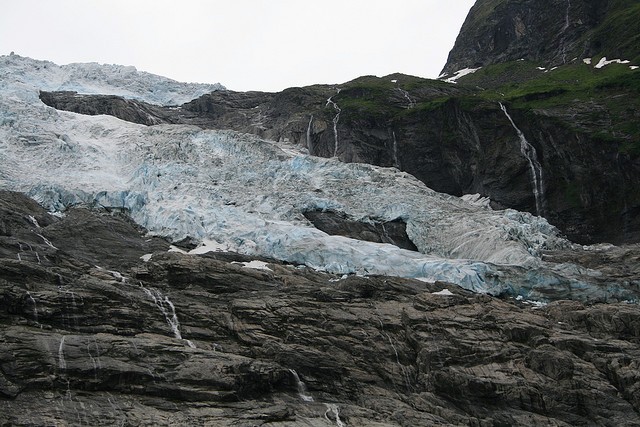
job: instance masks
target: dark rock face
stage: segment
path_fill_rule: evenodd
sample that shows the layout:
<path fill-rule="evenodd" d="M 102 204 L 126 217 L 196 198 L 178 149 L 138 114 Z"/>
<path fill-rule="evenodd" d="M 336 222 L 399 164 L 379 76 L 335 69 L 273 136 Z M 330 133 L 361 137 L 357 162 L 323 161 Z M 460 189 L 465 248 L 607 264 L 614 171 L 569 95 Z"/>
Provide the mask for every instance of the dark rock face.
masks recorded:
<path fill-rule="evenodd" d="M 543 66 L 555 66 L 568 63 L 575 58 L 581 59 L 598 55 L 621 57 L 632 59 L 638 55 L 637 46 L 629 46 L 629 39 L 637 39 L 637 23 L 628 23 L 619 28 L 611 22 L 620 19 L 618 14 L 630 16 L 638 12 L 637 3 L 622 1 L 582 0 L 539 0 L 523 1 L 501 0 L 478 0 L 470 11 L 442 72 L 450 74 L 465 68 L 476 68 L 488 65 L 520 60 L 536 61 Z M 608 33 L 608 41 L 603 33 Z"/>
<path fill-rule="evenodd" d="M 341 425 L 419 426 L 438 425 L 640 425 L 640 312 L 635 304 L 598 304 L 590 306 L 560 300 L 538 310 L 525 303 L 472 294 L 447 283 L 428 284 L 405 279 L 376 277 L 336 277 L 267 260 L 268 271 L 246 268 L 244 256 L 225 252 L 196 256 L 167 252 L 168 243 L 144 236 L 123 216 L 77 209 L 64 218 L 51 217 L 27 197 L 2 191 L 0 201 L 0 425 Z M 606 260 L 595 256 L 583 258 L 582 263 L 596 269 L 604 260 L 613 268 L 616 259 L 637 260 L 637 249 L 628 248 Z M 148 263 L 138 258 L 153 251 Z M 571 254 L 555 253 L 558 260 Z"/>
<path fill-rule="evenodd" d="M 418 249 L 408 236 L 406 232 L 406 223 L 401 219 L 397 219 L 393 221 L 386 221 L 382 222 L 369 219 L 367 222 L 351 220 L 345 214 L 336 212 L 326 211 L 308 211 L 303 214 L 317 228 L 331 235 L 339 235 L 355 239 L 380 243 L 389 243 L 404 249 L 418 251 Z"/>
<path fill-rule="evenodd" d="M 130 122 L 147 125 L 154 125 L 166 123 L 171 123 L 170 114 L 165 113 L 165 108 L 156 106 L 140 101 L 125 99 L 121 97 L 113 95 L 99 95 L 87 96 L 79 95 L 75 92 L 52 92 L 40 91 L 40 98 L 44 103 L 57 109 L 69 111 L 87 115 L 110 115 Z"/>

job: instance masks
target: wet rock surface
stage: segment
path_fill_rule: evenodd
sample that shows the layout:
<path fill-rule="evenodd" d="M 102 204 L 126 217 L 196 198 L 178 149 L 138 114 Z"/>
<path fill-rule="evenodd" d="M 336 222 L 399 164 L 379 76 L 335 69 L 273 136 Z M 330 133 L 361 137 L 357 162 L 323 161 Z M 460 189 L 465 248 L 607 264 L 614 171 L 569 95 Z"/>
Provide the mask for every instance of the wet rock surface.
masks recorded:
<path fill-rule="evenodd" d="M 579 425 L 628 426 L 640 424 L 640 312 L 636 303 L 593 304 L 559 300 L 541 308 L 527 301 L 505 300 L 469 293 L 450 283 L 429 283 L 389 277 L 333 276 L 267 259 L 259 262 L 234 253 L 210 253 L 199 256 L 168 252 L 168 242 L 146 236 L 122 215 L 78 209 L 69 211 L 64 218 L 54 218 L 29 199 L 19 194 L 2 192 L 0 202 L 0 425 L 161 425 L 308 426 L 549 425 Z M 624 260 L 632 271 L 637 253 L 634 247 L 583 256 L 582 264 L 591 268 Z M 549 254 L 557 259 L 570 256 L 568 252 Z"/>

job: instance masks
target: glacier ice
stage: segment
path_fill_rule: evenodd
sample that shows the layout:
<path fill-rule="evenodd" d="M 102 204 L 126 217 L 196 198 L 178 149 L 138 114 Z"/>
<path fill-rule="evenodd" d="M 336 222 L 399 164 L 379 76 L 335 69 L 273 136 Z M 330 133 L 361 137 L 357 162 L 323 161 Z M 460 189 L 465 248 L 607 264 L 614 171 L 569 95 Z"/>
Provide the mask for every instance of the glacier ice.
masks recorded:
<path fill-rule="evenodd" d="M 248 255 L 270 257 L 339 274 L 380 274 L 451 282 L 478 292 L 536 295 L 545 287 L 585 289 L 587 284 L 571 275 L 541 267 L 540 251 L 569 245 L 545 219 L 512 210 L 492 211 L 477 199 L 466 200 L 435 192 L 410 175 L 395 169 L 308 156 L 305 148 L 263 140 L 255 136 L 229 131 L 206 130 L 186 125 L 159 125 L 148 127 L 105 116 L 86 116 L 52 109 L 32 95 L 42 88 L 40 71 L 30 71 L 21 63 L 11 64 L 3 57 L 3 75 L 19 75 L 0 84 L 0 185 L 4 188 L 27 193 L 52 212 L 62 213 L 71 206 L 84 205 L 123 210 L 153 234 L 179 240 L 190 237 L 204 242 L 202 252 L 208 246 L 232 250 Z M 355 220 L 374 218 L 389 221 L 401 218 L 407 223 L 407 234 L 421 252 L 408 251 L 395 246 L 328 235 L 314 227 L 303 215 L 306 210 L 339 210 Z M 137 76 L 131 69 L 100 68 L 107 75 L 97 89 L 111 91 L 130 90 L 127 78 L 115 78 L 121 73 Z M 79 67 L 72 76 L 94 75 L 95 66 Z M 175 91 L 173 87 L 158 85 L 153 97 L 168 99 L 161 91 Z"/>
<path fill-rule="evenodd" d="M 77 63 L 60 66 L 48 61 L 41 61 L 16 55 L 0 56 L 0 90 L 5 94 L 20 91 L 20 96 L 37 97 L 40 90 L 49 91 L 73 91 L 83 94 L 94 94 L 115 95 L 159 105 L 180 105 L 207 93 L 225 89 L 221 84 L 182 83 L 171 79 L 145 72 L 138 71 L 136 67 L 93 63 Z"/>

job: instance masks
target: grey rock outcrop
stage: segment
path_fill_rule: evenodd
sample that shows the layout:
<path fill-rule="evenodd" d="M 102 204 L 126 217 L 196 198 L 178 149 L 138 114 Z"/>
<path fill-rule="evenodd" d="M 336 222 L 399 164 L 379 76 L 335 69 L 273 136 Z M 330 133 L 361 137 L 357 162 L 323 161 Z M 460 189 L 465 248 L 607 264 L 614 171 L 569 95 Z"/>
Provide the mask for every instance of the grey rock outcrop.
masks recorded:
<path fill-rule="evenodd" d="M 165 111 L 170 110 L 140 101 L 127 99 L 119 96 L 111 95 L 101 95 L 83 96 L 71 91 L 61 92 L 52 92 L 40 91 L 40 99 L 46 104 L 52 106 L 58 109 L 72 111 L 80 114 L 91 115 L 110 115 L 131 122 L 146 125 L 154 125 L 166 123 L 171 123 L 170 117 Z"/>
<path fill-rule="evenodd" d="M 594 304 L 560 301 L 539 308 L 525 301 L 505 300 L 469 293 L 448 282 L 432 284 L 389 277 L 337 277 L 267 259 L 260 263 L 235 253 L 213 253 L 197 256 L 167 251 L 169 243 L 145 235 L 120 214 L 75 208 L 63 218 L 54 218 L 21 194 L 1 192 L 0 200 L 0 425 L 273 425 L 425 426 L 432 425 L 638 425 L 640 404 L 640 312 L 636 304 Z M 583 256 L 582 263 L 591 268 L 635 268 L 639 249 L 633 247 Z M 547 256 L 559 260 L 571 253 L 554 253 Z"/>
<path fill-rule="evenodd" d="M 309 211 L 304 213 L 305 217 L 311 221 L 315 227 L 331 235 L 339 235 L 360 240 L 382 243 L 389 243 L 404 249 L 416 251 L 418 250 L 416 246 L 407 235 L 406 230 L 406 224 L 401 218 L 391 221 L 376 221 L 375 219 L 367 218 L 357 221 L 353 219 L 349 219 L 345 214 L 339 212 L 323 211 Z"/>

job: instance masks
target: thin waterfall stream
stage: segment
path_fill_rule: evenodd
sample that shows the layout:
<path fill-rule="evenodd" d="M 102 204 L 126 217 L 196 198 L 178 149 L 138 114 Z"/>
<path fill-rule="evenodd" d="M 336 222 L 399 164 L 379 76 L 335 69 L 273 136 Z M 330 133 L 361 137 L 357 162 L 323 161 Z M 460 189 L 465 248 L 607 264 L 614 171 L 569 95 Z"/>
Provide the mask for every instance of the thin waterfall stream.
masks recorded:
<path fill-rule="evenodd" d="M 306 133 L 307 150 L 308 148 L 309 155 L 313 155 L 312 139 L 311 136 L 312 131 L 312 127 L 314 116 L 312 115 L 311 114 Z"/>
<path fill-rule="evenodd" d="M 163 315 L 167 323 L 171 328 L 175 338 L 185 341 L 189 347 L 196 348 L 196 346 L 189 340 L 183 338 L 180 329 L 180 324 L 178 320 L 174 305 L 167 296 L 163 295 L 158 289 L 152 288 L 147 288 L 141 285 L 142 288 L 146 295 L 150 297 Z"/>
<path fill-rule="evenodd" d="M 334 150 L 333 157 L 337 157 L 338 154 L 339 142 L 337 126 L 338 124 L 341 111 L 340 107 L 333 101 L 331 96 L 327 101 L 326 106 L 332 105 L 337 113 L 332 120 L 333 124 L 334 138 Z M 340 92 L 340 88 L 337 91 L 338 95 Z"/>
<path fill-rule="evenodd" d="M 523 156 L 526 158 L 530 168 L 532 189 L 535 200 L 536 208 L 536 212 L 538 216 L 542 216 L 544 214 L 543 210 L 544 186 L 542 170 L 535 147 L 529 143 L 522 131 L 517 127 L 514 121 L 503 104 L 499 103 L 500 107 L 516 132 L 519 138 L 520 144 L 520 150 Z"/>

